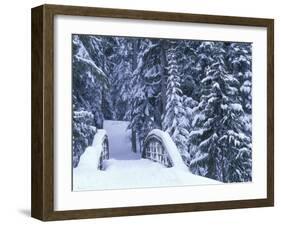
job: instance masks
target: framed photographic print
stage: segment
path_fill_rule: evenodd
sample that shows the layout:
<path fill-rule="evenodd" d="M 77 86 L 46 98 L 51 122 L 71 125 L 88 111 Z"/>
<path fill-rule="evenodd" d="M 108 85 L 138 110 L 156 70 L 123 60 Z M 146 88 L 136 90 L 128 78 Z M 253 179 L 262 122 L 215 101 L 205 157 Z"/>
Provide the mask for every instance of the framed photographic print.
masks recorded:
<path fill-rule="evenodd" d="M 32 9 L 32 216 L 45 221 L 55 220 L 106 217 L 239 208 L 273 206 L 274 201 L 274 19 L 251 18 L 114 9 L 51 5 L 43 5 Z"/>

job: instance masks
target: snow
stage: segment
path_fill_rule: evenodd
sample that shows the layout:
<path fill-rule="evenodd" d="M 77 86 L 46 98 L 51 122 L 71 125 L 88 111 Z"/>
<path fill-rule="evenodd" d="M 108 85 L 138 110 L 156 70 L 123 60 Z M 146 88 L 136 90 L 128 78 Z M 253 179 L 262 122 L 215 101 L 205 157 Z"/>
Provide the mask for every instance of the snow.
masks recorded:
<path fill-rule="evenodd" d="M 109 143 L 109 154 L 111 159 L 120 160 L 125 160 L 140 159 L 140 153 L 135 153 L 131 151 L 132 147 L 131 142 L 131 130 L 127 129 L 129 125 L 129 122 L 125 121 L 121 121 L 105 120 L 104 123 L 104 128 L 107 132 Z"/>
<path fill-rule="evenodd" d="M 157 65 L 147 70 L 144 75 L 145 78 L 157 77 L 159 75 L 159 71 L 161 70 L 159 66 Z"/>
<path fill-rule="evenodd" d="M 199 119 L 200 122 L 204 120 L 206 119 L 204 118 L 206 118 L 204 114 L 200 113 L 199 113 L 195 115 L 193 121 L 192 122 L 192 126 L 196 126 L 195 125 L 198 121 Z"/>
<path fill-rule="evenodd" d="M 192 165 L 201 161 L 208 157 L 210 155 L 208 153 L 204 153 L 200 155 L 193 159 L 190 163 L 190 165 Z"/>
<path fill-rule="evenodd" d="M 82 44 L 77 35 L 75 35 L 73 42 L 77 45 L 81 46 L 80 47 L 77 54 L 74 56 L 77 60 L 89 65 L 91 65 L 96 72 L 101 75 L 105 77 L 106 77 L 105 73 L 101 70 L 91 58 L 87 50 Z"/>
<path fill-rule="evenodd" d="M 213 84 L 213 88 L 220 89 L 220 85 L 216 82 Z"/>
<path fill-rule="evenodd" d="M 177 147 L 168 133 L 164 131 L 157 129 L 153 129 L 148 135 L 148 136 L 153 135 L 160 137 L 163 143 L 165 148 L 169 155 L 172 161 L 173 165 L 173 167 L 178 168 L 184 169 L 184 171 L 187 167 L 184 163 L 182 159 L 179 151 Z"/>
<path fill-rule="evenodd" d="M 243 84 L 240 89 L 240 91 L 245 93 L 250 94 L 251 90 L 251 82 L 247 80 L 243 83 Z"/>
<path fill-rule="evenodd" d="M 204 129 L 200 128 L 201 129 L 191 131 L 189 135 L 190 137 L 195 136 L 201 135 L 199 136 L 204 135 L 202 134 L 206 131 Z"/>
<path fill-rule="evenodd" d="M 94 63 L 95 62 L 91 60 L 86 58 L 81 57 L 77 55 L 74 57 L 79 61 L 81 61 L 92 66 L 95 71 L 99 74 L 105 77 L 106 77 L 105 73 Z"/>
<path fill-rule="evenodd" d="M 207 82 L 214 79 L 213 78 L 212 76 L 207 76 L 203 79 L 202 80 L 201 82 L 203 83 Z"/>
<path fill-rule="evenodd" d="M 78 111 L 73 111 L 74 116 L 72 117 L 77 118 L 87 117 L 94 118 L 94 116 L 91 112 L 82 110 Z"/>
<path fill-rule="evenodd" d="M 102 146 L 103 140 L 106 135 L 106 131 L 103 129 L 99 129 L 95 135 L 94 138 L 92 145 L 91 147 L 86 148 L 85 152 L 81 155 L 80 160 L 78 166 L 73 170 L 82 171 L 97 171 L 98 169 L 99 160 L 101 153 L 103 149 Z"/>
<path fill-rule="evenodd" d="M 241 104 L 235 103 L 231 104 L 230 105 L 231 109 L 233 109 L 235 111 L 239 112 L 243 112 L 243 108 L 242 108 Z"/>
<path fill-rule="evenodd" d="M 196 185 L 203 185 L 220 184 L 220 182 L 192 174 L 186 170 L 180 170 L 173 167 L 171 168 L 167 168 L 160 164 L 147 159 L 133 160 L 119 160 L 111 159 L 106 161 L 106 171 L 97 171 L 93 173 L 82 172 L 74 173 L 74 184 L 73 190 L 76 191 L 99 190 L 118 189 L 162 187 Z"/>
<path fill-rule="evenodd" d="M 208 100 L 208 104 L 212 104 L 214 102 L 219 98 L 216 97 L 210 97 Z"/>
<path fill-rule="evenodd" d="M 140 188 L 159 187 L 177 186 L 198 185 L 203 185 L 220 184 L 220 182 L 193 174 L 189 170 L 184 164 L 178 151 L 176 146 L 170 137 L 168 133 L 162 131 L 157 129 L 151 131 L 150 134 L 154 134 L 162 138 L 165 146 L 169 152 L 174 165 L 173 167 L 167 168 L 159 163 L 146 159 L 141 159 L 140 153 L 132 153 L 131 148 L 130 137 L 131 131 L 127 129 L 128 125 L 128 122 L 120 121 L 112 121 L 106 120 L 104 123 L 104 130 L 98 130 L 92 146 L 87 148 L 85 152 L 81 157 L 80 163 L 77 168 L 73 169 L 73 191 L 80 191 L 98 190 L 119 189 Z M 104 161 L 105 167 L 104 171 L 97 170 L 97 168 L 93 166 L 93 159 L 98 156 L 97 151 L 99 152 L 101 139 L 106 133 L 109 141 L 109 153 L 110 159 Z"/>
<path fill-rule="evenodd" d="M 222 104 L 220 105 L 222 110 L 226 110 L 228 107 L 228 105 L 224 104 Z"/>
<path fill-rule="evenodd" d="M 241 176 L 235 172 L 235 167 L 245 170 L 240 181 L 251 180 L 251 153 L 242 155 L 237 159 L 233 159 L 238 149 L 245 146 L 251 151 L 252 135 L 252 62 L 252 44 L 230 42 L 230 43 L 193 40 L 170 40 L 143 38 L 110 37 L 83 34 L 85 35 L 73 35 L 73 51 L 72 55 L 73 71 L 73 88 L 72 92 L 73 104 L 73 166 L 76 168 L 87 146 L 91 144 L 97 128 L 103 127 L 109 135 L 110 159 L 106 163 L 108 170 L 113 169 L 127 171 L 131 169 L 131 164 L 141 168 L 144 162 L 139 155 L 144 138 L 152 128 L 161 128 L 169 133 L 186 165 L 190 165 L 190 161 L 195 162 L 190 169 L 193 173 L 203 175 L 208 174 L 222 181 L 234 182 Z M 100 174 L 104 173 L 108 176 L 107 172 L 99 172 L 91 161 L 97 161 L 100 151 L 99 144 L 88 148 L 81 161 L 80 167 L 75 171 L 75 175 L 79 173 L 86 177 L 92 178 L 92 174 Z M 130 126 L 137 134 L 138 154 L 131 152 L 131 132 L 128 128 L 128 122 L 114 121 L 106 121 L 102 126 L 104 118 L 109 119 L 130 120 Z M 201 165 L 192 160 L 200 155 L 206 151 L 210 158 Z M 228 148 L 224 155 L 219 151 L 217 155 L 212 154 L 214 147 L 210 144 L 215 144 L 217 148 Z M 221 174 L 222 168 L 213 165 L 220 165 L 225 166 L 225 173 Z M 147 161 L 147 168 L 152 167 L 153 162 Z M 89 169 L 90 172 L 83 172 L 83 167 Z M 230 128 L 236 133 L 228 134 Z M 161 98 L 162 93 L 166 93 L 166 98 Z M 84 187 L 91 186 L 90 180 Z M 134 183 L 125 186 L 133 187 Z M 189 153 L 190 157 L 184 158 Z M 161 178 L 166 176 L 161 174 Z"/>
<path fill-rule="evenodd" d="M 250 94 L 251 90 L 251 88 L 247 86 L 242 86 L 240 89 L 240 91 L 245 93 Z"/>

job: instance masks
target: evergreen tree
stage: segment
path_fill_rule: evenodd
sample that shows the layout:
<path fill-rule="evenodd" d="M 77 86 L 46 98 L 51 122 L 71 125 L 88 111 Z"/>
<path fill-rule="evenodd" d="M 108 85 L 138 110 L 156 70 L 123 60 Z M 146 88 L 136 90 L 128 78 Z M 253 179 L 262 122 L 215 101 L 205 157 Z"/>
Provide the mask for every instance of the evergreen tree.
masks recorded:
<path fill-rule="evenodd" d="M 183 40 L 177 40 L 177 52 L 178 58 L 177 60 L 179 68 L 179 73 L 181 78 L 180 87 L 182 94 L 183 107 L 185 112 L 185 122 L 184 126 L 187 131 L 191 132 L 193 128 L 191 124 L 194 116 L 194 109 L 198 104 L 199 99 L 201 94 L 201 89 L 200 76 L 198 76 L 200 69 L 201 71 L 200 59 L 201 59 L 198 55 L 198 47 L 201 42 L 197 41 Z M 197 148 L 191 144 L 187 136 L 185 144 L 184 151 L 181 151 L 183 159 L 188 167 L 191 159 L 190 153 Z"/>
<path fill-rule="evenodd" d="M 114 65 L 112 69 L 112 84 L 111 97 L 113 101 L 113 106 L 116 116 L 116 120 L 130 120 L 130 116 L 129 112 L 131 103 L 130 104 L 132 94 L 131 87 L 131 82 L 133 75 L 132 60 L 133 62 L 133 53 L 132 48 L 134 39 L 132 39 L 117 37 L 115 41 L 116 41 Z"/>
<path fill-rule="evenodd" d="M 84 43 L 90 44 L 86 41 L 91 41 L 91 39 L 87 39 L 83 36 L 73 35 L 72 40 L 73 56 L 72 60 L 73 78 L 73 87 L 72 91 L 73 99 L 73 166 L 76 167 L 79 161 L 81 155 L 84 151 L 86 147 L 90 145 L 94 136 L 96 130 L 95 127 L 102 128 L 103 116 L 101 105 L 102 105 L 102 91 L 107 88 L 108 82 L 107 76 L 99 65 L 96 58 L 92 58 L 88 50 L 89 44 L 87 49 Z"/>
<path fill-rule="evenodd" d="M 251 94 L 252 74 L 251 43 L 237 43 L 179 40 L 82 35 L 73 35 L 73 132 L 73 166 L 77 166 L 80 156 L 91 143 L 97 128 L 102 128 L 104 119 L 130 121 L 129 129 L 136 133 L 142 150 L 142 144 L 147 135 L 152 129 L 157 128 L 167 131 L 175 142 L 185 162 L 193 173 L 208 177 L 225 182 L 232 182 L 251 181 L 252 159 L 251 153 L 252 131 L 251 125 L 252 103 Z M 137 140 L 132 135 L 132 142 Z"/>
<path fill-rule="evenodd" d="M 183 95 L 193 99 L 193 100 L 197 101 L 199 100 L 200 90 L 200 80 L 198 75 L 201 68 L 199 63 L 198 65 L 199 57 L 197 53 L 198 43 L 200 42 L 196 41 L 182 40 L 179 42 L 178 40 L 178 56 L 179 54 L 178 61 L 179 69 L 181 73 L 181 88 Z"/>
<path fill-rule="evenodd" d="M 201 81 L 203 85 L 202 90 L 203 94 L 201 97 L 199 105 L 197 110 L 198 112 L 194 119 L 193 123 L 197 129 L 190 134 L 190 140 L 199 148 L 194 155 L 190 166 L 192 171 L 196 174 L 205 176 L 225 182 L 242 181 L 247 181 L 251 180 L 251 153 L 250 142 L 248 138 L 243 132 L 245 124 L 243 120 L 244 112 L 241 104 L 239 100 L 239 91 L 237 88 L 239 82 L 235 76 L 227 71 L 227 67 L 224 47 L 224 43 L 220 42 L 214 43 L 207 43 L 213 54 L 212 58 L 210 58 L 211 64 L 205 68 L 205 76 Z"/>
<path fill-rule="evenodd" d="M 145 138 L 150 131 L 155 128 L 161 128 L 161 117 L 160 106 L 159 102 L 161 98 L 161 79 L 160 73 L 159 44 L 159 40 L 141 39 L 138 42 L 137 65 L 133 73 L 133 77 L 130 84 L 132 88 L 131 107 L 130 115 L 131 119 L 130 128 L 136 131 L 141 147 Z"/>
<path fill-rule="evenodd" d="M 165 110 L 163 114 L 164 115 L 163 120 L 163 129 L 168 132 L 177 146 L 181 152 L 181 154 L 187 158 L 188 149 L 188 139 L 187 120 L 186 116 L 187 116 L 182 104 L 182 92 L 180 88 L 180 84 L 181 78 L 179 73 L 179 69 L 177 59 L 177 42 L 171 41 L 170 45 L 171 45 L 169 49 L 167 54 L 168 66 L 168 72 L 167 91 L 166 95 L 167 97 L 166 106 Z"/>
<path fill-rule="evenodd" d="M 252 98 L 251 94 L 252 86 L 251 88 L 252 80 L 252 45 L 249 43 L 230 43 L 227 48 L 227 62 L 230 72 L 238 79 L 240 84 L 239 91 L 240 100 L 244 110 L 246 114 L 251 114 L 252 106 Z"/>
<path fill-rule="evenodd" d="M 251 179 L 252 161 L 251 163 L 252 156 L 251 152 L 252 148 L 251 146 L 252 140 L 252 81 L 252 43 L 229 43 L 227 50 L 227 59 L 228 67 L 231 73 L 238 79 L 239 83 L 237 87 L 238 91 L 239 102 L 241 103 L 244 112 L 239 119 L 244 123 L 241 129 L 241 135 L 245 136 L 244 143 L 245 147 L 240 152 L 241 158 L 243 158 L 242 165 L 240 165 L 238 170 L 233 168 L 232 170 L 236 170 L 239 175 L 234 178 L 230 178 L 230 181 L 250 181 Z"/>

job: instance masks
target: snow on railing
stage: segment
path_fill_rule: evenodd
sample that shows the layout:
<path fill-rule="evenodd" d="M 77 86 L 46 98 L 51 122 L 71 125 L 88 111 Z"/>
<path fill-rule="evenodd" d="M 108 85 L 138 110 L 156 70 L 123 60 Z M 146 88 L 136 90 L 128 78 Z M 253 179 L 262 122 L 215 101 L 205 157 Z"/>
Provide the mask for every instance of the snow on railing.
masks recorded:
<path fill-rule="evenodd" d="M 77 167 L 77 168 L 81 169 L 83 168 L 89 170 L 104 170 L 105 168 L 103 162 L 105 159 L 109 159 L 109 151 L 108 138 L 105 130 L 103 129 L 99 129 L 95 135 L 93 141 L 92 146 L 87 147 L 84 153 L 81 155 L 79 163 Z"/>
<path fill-rule="evenodd" d="M 142 157 L 154 161 L 158 162 L 166 166 L 167 167 L 175 167 L 185 169 L 187 168 L 183 161 L 179 151 L 172 139 L 168 133 L 158 129 L 153 129 L 147 136 L 144 142 L 144 149 L 142 153 Z"/>

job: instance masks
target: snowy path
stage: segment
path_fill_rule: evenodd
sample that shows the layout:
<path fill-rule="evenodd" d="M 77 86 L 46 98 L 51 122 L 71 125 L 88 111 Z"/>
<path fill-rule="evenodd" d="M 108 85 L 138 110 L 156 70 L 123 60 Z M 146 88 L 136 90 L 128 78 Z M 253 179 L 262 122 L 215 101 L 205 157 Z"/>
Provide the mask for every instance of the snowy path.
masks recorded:
<path fill-rule="evenodd" d="M 108 120 L 104 121 L 104 128 L 107 132 L 109 142 L 110 158 L 111 159 L 124 160 L 141 159 L 140 154 L 137 154 L 131 151 L 131 131 L 126 129 L 128 128 L 129 123 L 125 121 L 115 121 Z"/>
<path fill-rule="evenodd" d="M 210 184 L 219 184 L 219 182 L 206 178 L 194 175 L 189 172 L 188 168 L 184 169 L 174 168 L 176 167 L 167 168 L 160 164 L 147 159 L 141 159 L 139 154 L 133 153 L 131 150 L 130 131 L 126 129 L 129 123 L 118 121 L 104 121 L 104 129 L 108 132 L 110 159 L 105 161 L 105 171 L 94 170 L 90 171 L 83 167 L 79 168 L 79 166 L 73 170 L 73 191 L 92 190 L 119 189 L 154 187 L 178 186 Z"/>

